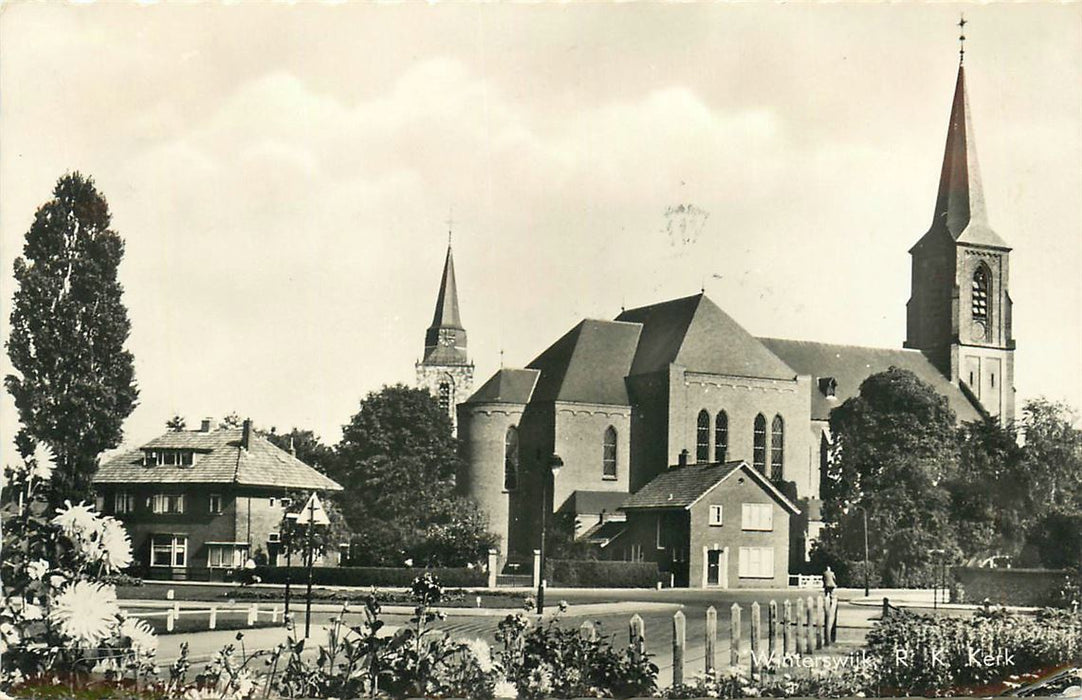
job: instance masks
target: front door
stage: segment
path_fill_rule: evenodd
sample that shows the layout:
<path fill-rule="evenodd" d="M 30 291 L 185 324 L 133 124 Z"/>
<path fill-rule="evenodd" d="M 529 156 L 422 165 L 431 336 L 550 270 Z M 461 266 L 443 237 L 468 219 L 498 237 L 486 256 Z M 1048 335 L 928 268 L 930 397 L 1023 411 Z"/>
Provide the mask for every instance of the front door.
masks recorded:
<path fill-rule="evenodd" d="M 707 550 L 707 585 L 727 587 L 729 581 L 725 578 L 726 562 L 725 550 Z"/>

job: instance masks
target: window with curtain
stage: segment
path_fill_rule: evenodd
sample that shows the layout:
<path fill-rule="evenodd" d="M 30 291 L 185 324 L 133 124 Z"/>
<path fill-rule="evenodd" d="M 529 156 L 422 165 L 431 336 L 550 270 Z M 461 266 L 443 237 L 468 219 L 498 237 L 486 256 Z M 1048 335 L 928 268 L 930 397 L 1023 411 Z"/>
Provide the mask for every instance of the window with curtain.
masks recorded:
<path fill-rule="evenodd" d="M 753 450 L 753 467 L 758 471 L 765 476 L 766 472 L 766 455 L 767 429 L 765 417 L 761 413 L 756 416 L 754 423 Z"/>

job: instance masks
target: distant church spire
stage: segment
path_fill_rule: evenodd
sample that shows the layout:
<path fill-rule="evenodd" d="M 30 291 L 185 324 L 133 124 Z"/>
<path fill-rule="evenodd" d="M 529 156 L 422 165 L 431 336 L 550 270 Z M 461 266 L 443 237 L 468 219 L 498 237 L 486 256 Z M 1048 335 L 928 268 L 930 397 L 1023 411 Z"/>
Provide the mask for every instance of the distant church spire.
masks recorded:
<path fill-rule="evenodd" d="M 446 255 L 442 278 L 438 294 L 432 323 L 430 329 L 448 328 L 463 329 L 460 317 L 452 248 L 449 241 Z"/>

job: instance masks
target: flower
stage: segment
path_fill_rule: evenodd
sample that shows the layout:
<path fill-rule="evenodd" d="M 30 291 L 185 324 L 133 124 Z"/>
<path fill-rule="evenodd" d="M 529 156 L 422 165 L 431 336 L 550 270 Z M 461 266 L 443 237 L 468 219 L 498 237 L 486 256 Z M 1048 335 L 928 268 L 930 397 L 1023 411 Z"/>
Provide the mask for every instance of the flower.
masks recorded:
<path fill-rule="evenodd" d="M 49 562 L 43 559 L 38 559 L 27 564 L 26 569 L 27 573 L 32 580 L 41 580 L 50 568 Z"/>
<path fill-rule="evenodd" d="M 129 639 L 133 650 L 139 655 L 146 656 L 155 656 L 158 646 L 158 639 L 150 626 L 145 620 L 136 618 L 126 618 L 120 628 L 121 635 Z"/>
<path fill-rule="evenodd" d="M 43 612 L 41 607 L 35 604 L 25 603 L 22 608 L 21 613 L 22 618 L 27 621 L 43 619 Z"/>
<path fill-rule="evenodd" d="M 64 587 L 54 600 L 49 616 L 50 620 L 57 625 L 63 634 L 86 644 L 96 644 L 111 634 L 115 625 L 119 611 L 114 587 L 98 583 L 79 581 Z"/>
<path fill-rule="evenodd" d="M 493 670 L 494 666 L 491 653 L 491 649 L 488 643 L 484 640 L 479 638 L 463 641 L 464 646 L 474 658 L 482 672 L 487 673 Z"/>
<path fill-rule="evenodd" d="M 101 522 L 101 531 L 100 544 L 104 554 L 104 559 L 110 568 L 118 571 L 132 565 L 132 548 L 129 536 L 123 525 L 113 517 L 104 517 Z"/>
<path fill-rule="evenodd" d="M 493 689 L 493 696 L 500 699 L 507 698 L 517 698 L 518 693 L 515 685 L 507 680 L 500 680 L 495 685 Z"/>
<path fill-rule="evenodd" d="M 54 469 L 55 461 L 52 453 L 48 446 L 39 442 L 35 448 L 33 456 L 33 465 L 30 471 L 31 478 L 35 478 L 47 482 L 51 480 Z"/>
<path fill-rule="evenodd" d="M 83 502 L 73 506 L 70 500 L 65 500 L 65 507 L 57 508 L 57 515 L 53 518 L 52 523 L 60 527 L 68 537 L 89 537 L 99 529 L 98 517 L 91 506 Z"/>
<path fill-rule="evenodd" d="M 543 662 L 530 671 L 528 678 L 529 687 L 535 695 L 548 695 L 552 690 L 553 668 L 547 663 Z"/>

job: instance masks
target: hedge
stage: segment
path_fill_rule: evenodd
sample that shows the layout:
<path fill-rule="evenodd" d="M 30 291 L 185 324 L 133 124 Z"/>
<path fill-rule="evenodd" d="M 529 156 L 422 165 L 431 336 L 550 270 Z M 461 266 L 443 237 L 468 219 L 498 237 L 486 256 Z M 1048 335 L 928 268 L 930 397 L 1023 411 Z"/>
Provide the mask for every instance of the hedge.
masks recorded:
<path fill-rule="evenodd" d="M 434 574 L 445 587 L 484 587 L 487 583 L 487 575 L 482 569 L 456 568 L 428 568 L 354 567 L 313 567 L 312 578 L 314 584 L 328 586 L 383 586 L 408 587 L 416 577 L 426 572 Z M 292 584 L 307 583 L 307 571 L 306 567 L 257 567 L 254 573 L 264 583 L 282 584 L 286 582 L 287 570 Z"/>
<path fill-rule="evenodd" d="M 545 576 L 550 586 L 577 587 L 630 588 L 654 588 L 659 578 L 658 566 L 653 562 L 637 562 L 590 560 L 568 560 L 548 559 L 545 565 Z"/>
<path fill-rule="evenodd" d="M 1011 568 L 1003 569 L 968 567 L 954 567 L 952 571 L 954 578 L 960 585 L 966 603 L 980 603 L 986 599 L 995 604 L 1001 604 L 1023 606 L 1045 606 L 1057 603 L 1061 591 L 1068 583 L 1068 572 L 1060 570 Z"/>

